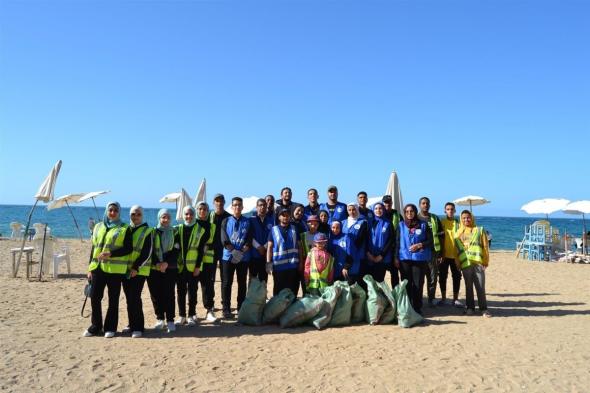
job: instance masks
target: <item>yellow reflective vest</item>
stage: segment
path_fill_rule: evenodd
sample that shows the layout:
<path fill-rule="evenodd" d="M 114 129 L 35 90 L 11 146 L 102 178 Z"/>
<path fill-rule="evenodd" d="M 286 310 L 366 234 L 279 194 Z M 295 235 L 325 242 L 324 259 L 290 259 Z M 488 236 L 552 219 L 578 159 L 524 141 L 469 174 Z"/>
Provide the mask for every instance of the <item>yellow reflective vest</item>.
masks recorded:
<path fill-rule="evenodd" d="M 192 231 L 189 239 L 188 244 L 184 244 L 184 231 L 186 226 L 184 224 L 180 224 L 177 228 L 179 234 L 181 250 L 178 257 L 178 270 L 180 274 L 183 271 L 185 266 L 189 272 L 194 272 L 196 266 L 196 262 L 198 258 L 198 247 L 205 230 L 202 226 L 196 223 L 188 229 Z M 185 247 L 187 250 L 186 257 L 183 264 L 183 258 L 185 254 Z"/>
<path fill-rule="evenodd" d="M 483 265 L 484 257 L 484 251 L 481 245 L 481 239 L 483 231 L 483 227 L 476 227 L 472 233 L 467 249 L 464 245 L 459 236 L 455 238 L 455 244 L 457 248 L 458 253 L 458 257 L 460 264 L 460 269 L 465 269 L 475 264 Z"/>
<path fill-rule="evenodd" d="M 322 272 L 319 272 L 316 263 L 316 253 L 312 250 L 309 255 L 310 259 L 310 270 L 309 283 L 307 286 L 308 289 L 318 289 L 327 287 L 331 284 L 328 281 L 329 275 L 333 268 L 334 259 L 331 255 L 326 266 Z"/>
<path fill-rule="evenodd" d="M 151 257 L 154 243 L 153 240 L 153 228 L 146 226 L 142 226 L 137 229 L 133 234 L 133 250 L 129 256 L 128 268 L 130 269 L 140 256 L 144 246 L 146 238 L 151 237 L 152 241 L 152 248 L 150 251 L 146 261 L 140 261 L 142 262 L 138 270 L 138 275 L 145 276 L 149 276 L 151 268 Z"/>
<path fill-rule="evenodd" d="M 91 262 L 87 270 L 92 271 L 100 267 L 103 272 L 114 274 L 126 274 L 129 257 L 129 255 L 114 257 L 110 257 L 102 261 L 98 261 L 98 256 L 103 252 L 111 252 L 123 247 L 128 225 L 123 224 L 107 229 L 103 222 L 95 224 L 92 237 L 93 251 Z"/>

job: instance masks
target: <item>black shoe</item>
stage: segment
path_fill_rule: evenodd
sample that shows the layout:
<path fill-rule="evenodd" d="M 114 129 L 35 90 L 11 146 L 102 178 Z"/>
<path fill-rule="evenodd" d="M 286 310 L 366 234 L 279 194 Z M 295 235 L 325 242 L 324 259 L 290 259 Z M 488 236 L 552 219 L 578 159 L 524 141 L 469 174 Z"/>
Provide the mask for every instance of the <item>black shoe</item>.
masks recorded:
<path fill-rule="evenodd" d="M 233 317 L 233 313 L 232 315 L 231 311 L 226 310 L 224 311 L 223 312 L 223 318 L 226 319 L 232 319 Z"/>

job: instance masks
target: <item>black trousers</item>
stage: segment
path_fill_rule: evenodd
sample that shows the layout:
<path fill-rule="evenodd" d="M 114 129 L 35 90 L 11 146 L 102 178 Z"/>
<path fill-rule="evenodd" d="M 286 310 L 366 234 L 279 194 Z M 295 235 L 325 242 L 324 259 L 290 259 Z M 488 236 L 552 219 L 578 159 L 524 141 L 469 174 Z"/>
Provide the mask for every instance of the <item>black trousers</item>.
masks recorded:
<path fill-rule="evenodd" d="M 207 311 L 212 311 L 214 307 L 214 287 L 216 268 L 216 263 L 203 263 L 201 272 L 198 277 L 198 282 L 201 286 L 202 300 L 204 306 Z"/>
<path fill-rule="evenodd" d="M 196 315 L 197 282 L 198 277 L 193 276 L 193 272 L 188 271 L 186 268 L 177 276 L 177 301 L 180 317 L 187 317 L 186 309 L 187 301 L 187 293 L 188 295 L 188 316 L 192 316 Z"/>
<path fill-rule="evenodd" d="M 412 306 L 416 312 L 421 313 L 422 307 L 423 288 L 424 286 L 425 278 L 428 268 L 428 262 L 419 262 L 404 260 L 400 262 L 402 279 L 408 279 L 407 292 Z"/>
<path fill-rule="evenodd" d="M 428 300 L 433 301 L 435 297 L 436 288 L 438 277 L 438 268 L 437 257 L 433 255 L 432 259 L 428 262 L 427 267 L 426 273 L 427 287 Z"/>
<path fill-rule="evenodd" d="M 124 278 L 122 284 L 126 299 L 128 320 L 131 331 L 144 331 L 144 316 L 141 295 L 146 279 L 146 277 L 137 275 L 136 277 L 130 278 Z"/>
<path fill-rule="evenodd" d="M 175 287 L 178 273 L 176 269 L 168 269 L 163 273 L 156 270 L 152 270 L 148 279 L 148 286 L 150 291 L 150 295 L 156 317 L 159 320 L 165 320 L 169 322 L 174 321 L 175 315 Z"/>
<path fill-rule="evenodd" d="M 439 266 L 439 284 L 441 292 L 441 297 L 446 298 L 446 286 L 449 268 L 451 272 L 452 277 L 453 291 L 453 299 L 457 299 L 459 293 L 462 274 L 456 266 L 454 259 L 444 258 L 442 263 Z"/>
<path fill-rule="evenodd" d="M 300 283 L 300 277 L 298 269 L 290 269 L 282 271 L 273 271 L 273 280 L 274 284 L 273 289 L 273 296 L 276 296 L 282 289 L 287 288 L 291 289 L 291 290 L 296 297 L 297 295 Z"/>
<path fill-rule="evenodd" d="M 396 287 L 399 284 L 400 280 L 400 270 L 396 267 L 395 266 L 393 260 L 391 264 L 388 268 L 386 269 L 390 271 L 390 275 L 391 287 L 392 289 Z"/>
<path fill-rule="evenodd" d="M 91 304 L 92 308 L 91 325 L 88 329 L 90 333 L 97 334 L 103 330 L 108 331 L 116 332 L 118 323 L 118 317 L 119 299 L 121 288 L 121 282 L 124 277 L 124 274 L 118 274 L 106 273 L 99 267 L 92 272 Z M 105 287 L 107 288 L 109 301 L 106 315 L 103 326 L 102 313 L 102 301 L 104 294 Z"/>
<path fill-rule="evenodd" d="M 268 282 L 268 274 L 266 271 L 266 260 L 264 259 L 258 258 L 250 260 L 249 265 L 249 276 L 250 280 L 253 278 L 257 278 L 261 281 Z"/>
<path fill-rule="evenodd" d="M 386 269 L 386 268 L 385 264 L 381 262 L 382 263 L 375 263 L 371 265 L 368 264 L 364 266 L 364 274 L 362 274 L 363 278 L 365 274 L 367 274 L 371 275 L 376 282 L 383 282 L 385 277 Z"/>
<path fill-rule="evenodd" d="M 222 307 L 224 312 L 229 312 L 231 308 L 231 296 L 234 274 L 237 276 L 238 289 L 237 298 L 237 310 L 239 310 L 245 298 L 247 289 L 248 262 L 241 262 L 236 264 L 226 261 L 222 261 L 221 265 L 222 281 Z"/>

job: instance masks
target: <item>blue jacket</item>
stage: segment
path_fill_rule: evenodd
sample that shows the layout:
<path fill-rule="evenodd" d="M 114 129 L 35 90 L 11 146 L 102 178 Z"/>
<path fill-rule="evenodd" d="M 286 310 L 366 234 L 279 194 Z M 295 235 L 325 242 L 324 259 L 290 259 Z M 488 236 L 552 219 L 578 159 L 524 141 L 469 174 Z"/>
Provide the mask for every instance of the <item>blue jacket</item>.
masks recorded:
<path fill-rule="evenodd" d="M 267 214 L 262 222 L 256 214 L 255 214 L 249 218 L 251 227 L 253 232 L 253 243 L 256 242 L 260 245 L 264 245 L 267 243 L 270 231 L 274 225 L 274 218 L 272 214 Z M 253 245 L 250 251 L 251 259 L 265 259 L 267 255 L 260 255 L 254 244 Z"/>
<path fill-rule="evenodd" d="M 349 258 L 347 253 L 349 240 L 345 234 L 341 233 L 337 236 L 332 235 L 334 234 L 330 234 L 328 248 L 329 253 L 333 256 L 334 260 L 334 280 L 339 280 L 343 279 L 342 270 L 345 266 L 350 258 Z"/>
<path fill-rule="evenodd" d="M 366 236 L 366 227 L 367 225 L 365 220 L 360 219 L 351 227 L 348 226 L 348 220 L 344 220 L 342 223 L 342 232 L 350 239 L 347 243 L 347 252 L 352 258 L 352 266 L 348 272 L 352 275 L 357 275 L 360 271 L 361 260 L 365 259 L 366 249 L 366 239 L 363 237 Z"/>
<path fill-rule="evenodd" d="M 385 265 L 391 264 L 392 258 L 392 246 L 394 243 L 392 228 L 392 224 L 384 219 L 376 219 L 370 226 L 371 231 L 368 243 L 368 251 L 375 256 L 383 255 L 383 259 L 382 263 L 387 264 Z M 373 264 L 368 261 L 369 266 Z"/>
<path fill-rule="evenodd" d="M 399 246 L 398 257 L 400 261 L 428 262 L 432 259 L 432 251 L 430 245 L 429 236 L 426 234 L 431 233 L 426 222 L 420 221 L 420 227 L 415 229 L 409 230 L 404 221 L 399 222 Z M 415 252 L 411 252 L 409 249 L 410 246 L 419 243 L 425 243 L 423 248 Z"/>

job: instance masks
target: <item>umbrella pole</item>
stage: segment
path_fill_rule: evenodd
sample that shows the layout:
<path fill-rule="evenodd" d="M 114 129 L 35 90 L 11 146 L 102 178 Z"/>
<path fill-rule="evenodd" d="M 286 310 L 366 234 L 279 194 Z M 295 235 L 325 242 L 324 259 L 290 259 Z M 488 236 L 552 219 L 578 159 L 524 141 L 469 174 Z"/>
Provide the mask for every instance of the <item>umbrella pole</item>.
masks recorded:
<path fill-rule="evenodd" d="M 70 206 L 67 201 L 65 201 L 66 205 L 67 206 L 69 211 L 73 218 L 74 222 L 79 234 L 81 242 L 83 242 L 83 239 L 82 234 L 76 219 Z"/>
<path fill-rule="evenodd" d="M 19 253 L 19 254 L 16 265 L 14 269 L 14 273 L 13 278 L 16 278 L 18 271 L 21 259 L 29 229 L 32 216 L 34 210 L 39 201 L 37 198 L 28 216 L 28 218 L 23 237 L 23 239 Z"/>
<path fill-rule="evenodd" d="M 470 199 L 469 203 L 470 201 L 470 211 L 472 214 L 472 203 Z"/>
<path fill-rule="evenodd" d="M 39 281 L 41 281 L 43 272 L 44 253 L 46 241 L 47 225 L 47 223 L 45 223 L 44 227 L 44 231 L 42 247 L 41 257 L 39 269 Z"/>
<path fill-rule="evenodd" d="M 95 209 L 97 220 L 98 223 L 100 220 L 100 219 L 97 207 L 95 203 L 95 200 L 93 196 L 92 198 L 91 198 Z"/>

